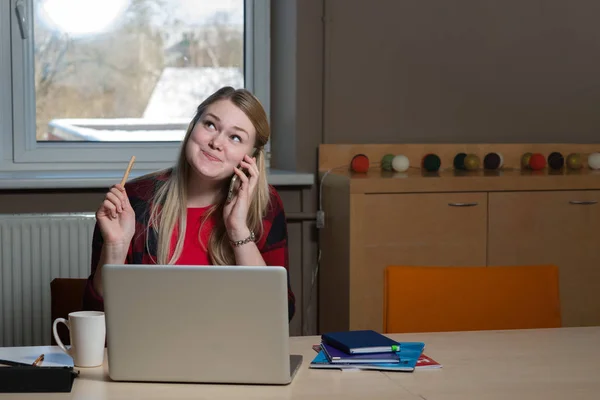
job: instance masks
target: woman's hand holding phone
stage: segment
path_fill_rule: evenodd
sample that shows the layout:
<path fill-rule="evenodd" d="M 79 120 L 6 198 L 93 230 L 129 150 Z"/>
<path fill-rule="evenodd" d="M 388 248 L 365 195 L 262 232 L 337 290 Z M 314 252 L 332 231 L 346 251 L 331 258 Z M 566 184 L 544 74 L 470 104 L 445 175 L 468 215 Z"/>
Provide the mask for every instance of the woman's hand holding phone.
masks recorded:
<path fill-rule="evenodd" d="M 234 172 L 240 183 L 237 193 L 224 207 L 223 214 L 225 224 L 230 240 L 236 241 L 245 239 L 250 235 L 250 231 L 247 225 L 247 217 L 250 204 L 252 197 L 257 185 L 259 173 L 255 158 L 245 155 L 240 164 L 240 168 L 234 168 Z M 242 169 L 247 171 L 248 175 L 245 174 Z"/>

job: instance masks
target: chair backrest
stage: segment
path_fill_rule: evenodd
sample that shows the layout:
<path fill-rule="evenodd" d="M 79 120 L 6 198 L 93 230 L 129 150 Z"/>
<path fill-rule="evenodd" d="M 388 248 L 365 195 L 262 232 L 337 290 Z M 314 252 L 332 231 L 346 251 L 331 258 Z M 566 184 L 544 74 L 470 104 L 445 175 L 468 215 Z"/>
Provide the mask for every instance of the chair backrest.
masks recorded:
<path fill-rule="evenodd" d="M 70 312 L 78 311 L 82 311 L 82 303 L 83 295 L 87 279 L 83 278 L 55 278 L 51 283 L 51 318 L 52 322 L 57 318 L 61 317 L 67 319 Z M 64 324 L 59 324 L 57 328 L 58 333 L 61 340 L 65 345 L 70 344 L 70 339 L 68 330 Z M 50 334 L 52 345 L 57 345 L 51 330 Z"/>
<path fill-rule="evenodd" d="M 390 266 L 385 269 L 384 306 L 384 321 L 383 332 L 388 333 L 456 331 L 510 329 L 549 328 L 561 326 L 561 318 L 558 277 L 558 267 L 551 265 L 529 266 L 442 267 L 430 266 Z"/>

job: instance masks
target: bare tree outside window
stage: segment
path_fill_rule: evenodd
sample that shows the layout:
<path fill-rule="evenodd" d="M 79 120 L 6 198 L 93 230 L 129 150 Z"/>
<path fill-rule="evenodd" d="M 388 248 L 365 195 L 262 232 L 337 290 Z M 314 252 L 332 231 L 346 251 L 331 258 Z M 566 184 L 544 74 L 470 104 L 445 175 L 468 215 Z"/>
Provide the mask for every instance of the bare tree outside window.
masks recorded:
<path fill-rule="evenodd" d="M 36 111 L 36 137 L 38 141 L 74 140 L 99 141 L 173 141 L 180 140 L 197 105 L 214 90 L 225 85 L 244 87 L 244 0 L 96 0 L 103 9 L 114 7 L 115 14 L 103 30 L 84 32 L 86 25 L 81 26 L 84 12 L 92 13 L 94 8 L 75 13 L 55 5 L 65 0 L 35 0 L 35 35 L 34 44 Z M 68 23 L 79 19 L 80 24 L 77 28 Z M 102 17 L 93 14 L 89 16 L 97 21 Z"/>

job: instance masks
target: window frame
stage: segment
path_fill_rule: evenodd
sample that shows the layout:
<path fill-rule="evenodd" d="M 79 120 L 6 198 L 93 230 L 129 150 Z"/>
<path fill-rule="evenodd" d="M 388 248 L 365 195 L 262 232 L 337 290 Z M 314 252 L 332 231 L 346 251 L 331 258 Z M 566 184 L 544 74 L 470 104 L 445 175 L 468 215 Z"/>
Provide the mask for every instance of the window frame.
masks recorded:
<path fill-rule="evenodd" d="M 123 163 L 127 163 L 132 155 L 136 155 L 136 163 L 141 169 L 154 170 L 171 166 L 175 161 L 180 146 L 180 142 L 147 142 L 125 143 L 90 142 L 45 142 L 38 143 L 35 137 L 35 118 L 27 118 L 34 114 L 35 106 L 33 67 L 33 0 L 11 0 L 0 2 L 0 93 L 10 93 L 0 96 L 0 172 L 57 170 L 74 172 L 122 169 Z M 270 117 L 270 0 L 244 0 L 245 35 L 244 42 L 244 68 L 245 86 L 257 96 Z M 17 3 L 25 4 L 27 19 L 26 27 L 27 39 L 22 38 L 15 10 Z"/>

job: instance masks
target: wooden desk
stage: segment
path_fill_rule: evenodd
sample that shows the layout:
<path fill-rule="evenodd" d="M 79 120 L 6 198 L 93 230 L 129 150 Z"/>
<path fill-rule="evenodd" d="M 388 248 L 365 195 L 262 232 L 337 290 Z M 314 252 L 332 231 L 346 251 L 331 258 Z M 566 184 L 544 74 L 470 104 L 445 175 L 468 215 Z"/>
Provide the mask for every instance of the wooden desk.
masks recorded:
<path fill-rule="evenodd" d="M 443 368 L 438 370 L 418 370 L 412 373 L 385 373 L 374 371 L 311 370 L 307 367 L 315 354 L 310 345 L 320 342 L 317 336 L 291 338 L 291 349 L 294 354 L 303 354 L 305 359 L 293 382 L 287 386 L 211 385 L 199 384 L 125 383 L 108 381 L 107 368 L 81 369 L 81 375 L 76 379 L 71 394 L 0 394 L 0 399 L 184 399 L 319 399 L 391 399 L 400 400 L 509 399 L 513 400 L 526 399 L 586 399 L 600 398 L 600 376 L 598 364 L 600 357 L 600 327 L 582 327 L 539 330 L 464 332 L 389 335 L 400 341 L 425 341 L 426 353 L 443 364 Z"/>

